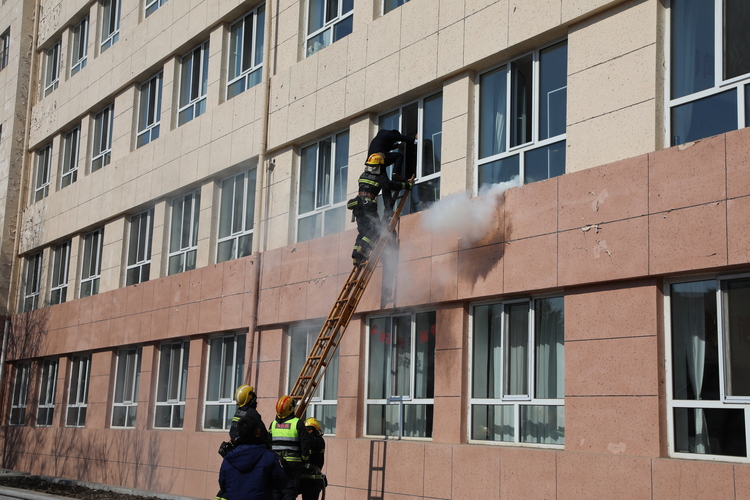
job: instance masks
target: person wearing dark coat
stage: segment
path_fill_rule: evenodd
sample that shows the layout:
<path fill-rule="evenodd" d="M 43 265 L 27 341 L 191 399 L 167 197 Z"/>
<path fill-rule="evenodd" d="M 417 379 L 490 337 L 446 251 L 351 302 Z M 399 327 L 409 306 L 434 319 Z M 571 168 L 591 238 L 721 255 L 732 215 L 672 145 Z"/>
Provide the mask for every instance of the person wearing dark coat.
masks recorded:
<path fill-rule="evenodd" d="M 368 158 L 377 153 L 382 154 L 384 158 L 383 171 L 389 166 L 393 164 L 393 173 L 405 179 L 407 177 L 403 171 L 403 166 L 404 156 L 402 151 L 394 151 L 396 148 L 402 146 L 398 143 L 406 144 L 412 142 L 415 138 L 410 138 L 402 134 L 397 130 L 389 130 L 381 129 L 371 141 L 368 150 Z"/>
<path fill-rule="evenodd" d="M 304 466 L 300 479 L 300 491 L 302 496 L 302 500 L 318 500 L 321 492 L 327 485 L 327 481 L 326 477 L 322 472 L 325 456 L 325 442 L 320 424 L 318 420 L 312 417 L 305 420 L 305 428 L 310 437 L 310 452 L 309 457 Z"/>

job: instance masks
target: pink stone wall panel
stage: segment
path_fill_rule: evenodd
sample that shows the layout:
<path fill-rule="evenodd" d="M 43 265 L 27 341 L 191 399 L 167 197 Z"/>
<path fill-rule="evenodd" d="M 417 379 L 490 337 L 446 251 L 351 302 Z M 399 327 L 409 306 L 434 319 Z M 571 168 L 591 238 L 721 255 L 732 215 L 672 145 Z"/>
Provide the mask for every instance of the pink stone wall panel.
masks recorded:
<path fill-rule="evenodd" d="M 464 372 L 463 359 L 463 351 L 460 349 L 442 349 L 435 352 L 435 371 L 434 378 L 435 396 L 449 396 L 460 397 L 462 392 L 462 378 L 461 374 Z"/>
<path fill-rule="evenodd" d="M 456 349 L 463 347 L 463 342 L 466 332 L 466 322 L 468 318 L 468 311 L 465 304 L 449 304 L 439 306 L 436 312 L 436 329 L 435 333 L 436 339 L 436 349 Z"/>
<path fill-rule="evenodd" d="M 661 459 L 653 461 L 653 500 L 665 500 L 679 498 L 722 500 L 735 499 L 735 490 L 733 465 L 716 463 Z"/>
<path fill-rule="evenodd" d="M 199 332 L 204 333 L 218 332 L 221 319 L 221 306 L 222 302 L 221 298 L 214 298 L 212 299 L 204 300 L 200 302 L 199 323 Z"/>
<path fill-rule="evenodd" d="M 150 304 L 150 309 L 154 310 L 163 309 L 169 307 L 171 300 L 171 286 L 172 276 L 150 281 L 142 284 L 146 287 L 148 282 L 148 287 L 153 288 L 153 300 Z M 144 297 L 146 292 L 144 290 Z"/>
<path fill-rule="evenodd" d="M 750 263 L 750 223 L 750 196 L 729 200 L 727 202 L 727 242 L 728 262 L 730 265 Z"/>
<path fill-rule="evenodd" d="M 157 309 L 151 312 L 151 328 L 148 336 L 144 336 L 141 341 L 150 340 L 156 340 L 168 336 L 170 311 L 167 307 L 162 309 Z M 218 327 L 218 322 L 216 322 L 214 328 Z"/>
<path fill-rule="evenodd" d="M 339 356 L 343 357 L 346 356 L 359 356 L 362 337 L 364 332 L 365 322 L 363 317 L 359 315 L 354 315 L 343 335 L 338 348 Z"/>
<path fill-rule="evenodd" d="M 490 295 L 503 293 L 503 276 L 504 264 L 502 259 L 505 246 L 503 243 L 459 251 L 457 278 L 457 294 L 460 299 L 470 299 Z"/>
<path fill-rule="evenodd" d="M 469 445 L 454 446 L 453 450 L 452 485 L 451 498 L 460 499 L 480 498 L 490 500 L 500 500 L 500 474 L 501 452 L 500 448 Z"/>
<path fill-rule="evenodd" d="M 725 135 L 726 141 L 727 195 L 730 198 L 750 195 L 750 150 L 747 145 L 750 143 L 750 129 L 744 128 L 736 131 L 730 132 Z"/>
<path fill-rule="evenodd" d="M 308 272 L 307 279 L 312 280 L 318 280 L 338 274 L 338 254 L 340 234 L 336 234 L 310 240 L 309 245 L 309 260 L 307 268 Z"/>
<path fill-rule="evenodd" d="M 725 135 L 717 136 L 655 152 L 649 154 L 649 179 L 650 213 L 654 214 L 659 212 L 708 203 L 725 199 L 726 193 Z"/>
<path fill-rule="evenodd" d="M 243 315 L 244 294 L 225 296 L 221 299 L 221 313 L 220 322 L 217 326 L 217 328 L 225 331 L 228 330 L 243 329 L 249 326 L 242 321 Z"/>
<path fill-rule="evenodd" d="M 91 323 L 92 319 L 92 305 L 96 296 L 79 299 L 80 303 L 79 314 L 79 324 Z"/>
<path fill-rule="evenodd" d="M 278 323 L 279 319 L 279 308 L 281 288 L 270 288 L 268 289 L 262 289 L 259 291 L 258 312 L 258 326 Z"/>
<path fill-rule="evenodd" d="M 91 297 L 89 304 L 91 312 L 91 321 L 94 322 L 102 321 L 110 318 L 113 309 L 111 301 L 111 294 L 99 294 Z"/>
<path fill-rule="evenodd" d="M 735 496 L 736 500 L 750 500 L 750 465 L 742 464 L 744 465 L 734 464 L 735 492 Z"/>
<path fill-rule="evenodd" d="M 338 397 L 356 397 L 359 390 L 359 386 L 360 376 L 364 376 L 364 373 L 360 373 L 360 365 L 358 356 L 342 356 L 339 352 Z"/>
<path fill-rule="evenodd" d="M 245 279 L 246 267 L 251 257 L 244 257 L 222 263 L 223 269 L 222 296 L 232 295 L 242 293 L 246 291 L 245 286 Z"/>
<path fill-rule="evenodd" d="M 326 318 L 330 312 L 332 307 L 338 296 L 340 288 L 337 276 L 333 275 L 329 275 L 314 279 L 308 283 L 307 290 L 305 318 Z"/>
<path fill-rule="evenodd" d="M 201 300 L 202 292 L 202 277 L 204 268 L 200 268 L 184 273 L 189 279 L 188 284 L 188 296 L 187 300 L 192 303 L 197 302 Z"/>
<path fill-rule="evenodd" d="M 167 320 L 167 330 L 165 336 L 172 338 L 180 337 L 186 335 L 188 328 L 188 319 L 189 305 L 185 305 L 171 306 L 166 309 L 168 317 Z"/>
<path fill-rule="evenodd" d="M 298 283 L 307 279 L 308 272 L 309 252 L 309 242 L 301 242 L 284 248 L 281 257 L 281 284 L 286 285 Z"/>
<path fill-rule="evenodd" d="M 367 489 L 369 478 L 371 472 L 370 465 L 380 465 L 382 462 L 382 450 L 387 442 L 362 439 L 346 440 L 347 446 L 347 466 L 345 470 L 346 476 L 346 487 L 363 490 Z M 336 482 L 340 485 L 340 480 Z"/>
<path fill-rule="evenodd" d="M 143 309 L 143 287 L 139 285 L 135 285 L 124 288 L 127 290 L 127 305 L 126 310 L 128 315 L 132 315 L 140 313 Z"/>
<path fill-rule="evenodd" d="M 465 407 L 462 398 L 458 396 L 443 397 L 436 395 L 434 399 L 433 434 L 433 442 L 440 443 L 460 444 L 461 442 L 465 442 L 466 426 L 462 422 L 462 411 Z"/>
<path fill-rule="evenodd" d="M 431 257 L 430 297 L 428 302 L 440 302 L 457 300 L 457 280 L 458 254 L 454 252 Z"/>
<path fill-rule="evenodd" d="M 329 484 L 333 483 L 339 486 L 345 486 L 347 465 L 349 461 L 347 454 L 348 445 L 346 440 L 333 439 L 329 438 L 325 438 L 326 443 L 325 458 L 325 463 L 323 471 L 329 479 Z"/>
<path fill-rule="evenodd" d="M 150 311 L 155 309 L 155 293 L 154 281 L 148 281 L 134 286 L 140 286 L 142 289 L 142 307 L 144 311 Z"/>
<path fill-rule="evenodd" d="M 432 253 L 432 233 L 424 227 L 423 218 L 423 213 L 416 213 L 407 215 L 401 218 L 399 222 L 400 245 L 399 252 L 399 260 L 403 262 L 430 257 Z"/>
<path fill-rule="evenodd" d="M 513 241 L 505 245 L 504 262 L 504 284 L 503 289 L 505 293 L 525 292 L 556 287 L 558 283 L 557 276 L 557 245 L 558 235 L 554 233 L 547 235 Z"/>
<path fill-rule="evenodd" d="M 558 177 L 547 180 L 533 183 L 509 190 L 505 192 L 505 240 L 509 241 L 557 232 L 557 203 Z"/>
<path fill-rule="evenodd" d="M 278 248 L 263 252 L 260 256 L 260 267 L 261 271 L 260 284 L 261 289 L 264 289 L 281 286 L 281 257 L 284 250 L 283 248 Z"/>
<path fill-rule="evenodd" d="M 189 303 L 190 301 L 190 276 L 193 271 L 189 271 L 181 273 L 168 277 L 170 278 L 169 301 L 169 306 L 174 307 Z"/>
<path fill-rule="evenodd" d="M 726 218 L 726 202 L 718 202 L 649 216 L 649 259 L 650 271 L 652 275 L 707 269 L 727 265 Z"/>
<path fill-rule="evenodd" d="M 397 305 L 400 307 L 406 307 L 429 303 L 430 299 L 431 259 L 429 258 L 418 259 L 407 262 L 402 262 L 399 264 L 397 282 Z"/>
<path fill-rule="evenodd" d="M 205 301 L 206 300 L 215 299 L 221 296 L 223 285 L 223 273 L 222 264 L 215 265 L 210 265 L 204 268 L 201 278 L 201 300 Z"/>
<path fill-rule="evenodd" d="M 424 474 L 423 478 L 424 486 L 424 496 L 428 498 L 433 498 L 444 499 L 451 498 L 452 484 L 452 475 L 445 472 L 453 468 L 453 446 L 449 445 L 433 444 L 426 448 L 424 463 Z"/>
<path fill-rule="evenodd" d="M 111 345 L 123 345 L 125 336 L 124 335 L 127 328 L 127 323 L 133 320 L 128 316 L 121 316 L 123 317 L 114 318 L 110 323 L 110 331 L 109 340 L 111 343 Z"/>
<path fill-rule="evenodd" d="M 385 470 L 385 491 L 413 497 L 421 497 L 423 493 L 423 483 L 418 479 L 424 470 L 425 444 L 420 442 L 398 441 L 390 441 L 386 443 Z"/>
<path fill-rule="evenodd" d="M 560 453 L 558 457 L 558 500 L 651 500 L 651 461 L 647 458 L 620 456 L 608 456 L 580 453 Z"/>
<path fill-rule="evenodd" d="M 655 457 L 659 457 L 659 415 L 658 398 L 654 396 L 639 396 L 635 397 L 565 397 L 565 449 L 569 452 L 583 452 L 597 454 Z M 565 473 L 572 472 L 566 469 Z"/>
<path fill-rule="evenodd" d="M 215 495 L 218 490 L 218 481 L 211 484 L 206 483 L 208 474 L 202 470 L 189 470 L 187 474 L 184 477 L 184 494 L 188 496 L 203 498 L 211 498 L 211 495 L 215 496 Z M 213 493 L 208 492 L 213 488 Z"/>
<path fill-rule="evenodd" d="M 280 291 L 279 310 L 279 321 L 285 323 L 299 321 L 306 319 L 305 315 L 307 295 L 308 283 L 305 281 L 281 287 Z"/>
<path fill-rule="evenodd" d="M 587 230 L 577 229 L 559 233 L 559 285 L 564 286 L 586 283 L 606 281 L 648 275 L 648 220 L 645 216 L 621 221 L 600 224 L 595 227 L 586 226 Z"/>
<path fill-rule="evenodd" d="M 356 230 L 350 230 L 340 233 L 339 238 L 336 257 L 337 259 L 337 274 L 349 274 L 352 268 L 352 258 L 351 256 L 354 244 L 358 234 Z"/>
<path fill-rule="evenodd" d="M 510 448 L 503 448 L 501 458 L 501 475 L 500 480 L 501 498 L 518 499 L 557 500 L 557 474 L 556 458 L 558 453 L 554 451 Z"/>
<path fill-rule="evenodd" d="M 339 396 L 337 400 L 337 414 L 336 437 L 343 439 L 353 439 L 360 435 L 362 426 L 358 417 L 360 408 L 356 397 L 345 397 Z"/>

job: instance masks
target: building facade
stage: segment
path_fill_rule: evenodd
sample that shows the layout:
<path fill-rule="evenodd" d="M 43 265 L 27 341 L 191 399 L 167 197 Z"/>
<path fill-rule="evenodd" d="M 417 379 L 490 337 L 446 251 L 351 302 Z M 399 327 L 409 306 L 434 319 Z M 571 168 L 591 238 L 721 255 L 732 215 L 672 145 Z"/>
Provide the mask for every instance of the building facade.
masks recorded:
<path fill-rule="evenodd" d="M 0 111 L 1 293 L 6 313 L 2 357 L 2 467 L 201 498 L 213 498 L 237 385 L 256 386 L 261 416 L 270 424 L 276 399 L 289 391 L 352 265 L 350 255 L 356 231 L 347 210 L 371 140 L 379 129 L 397 129 L 415 140 L 404 145 L 404 175 L 417 181 L 399 225 L 400 242 L 376 272 L 309 409 L 326 430 L 329 498 L 743 499 L 750 490 L 750 322 L 750 152 L 750 56 L 742 40 L 750 10 L 741 0 L 222 0 L 5 0 L 0 7 L 0 86 L 5 104 Z"/>

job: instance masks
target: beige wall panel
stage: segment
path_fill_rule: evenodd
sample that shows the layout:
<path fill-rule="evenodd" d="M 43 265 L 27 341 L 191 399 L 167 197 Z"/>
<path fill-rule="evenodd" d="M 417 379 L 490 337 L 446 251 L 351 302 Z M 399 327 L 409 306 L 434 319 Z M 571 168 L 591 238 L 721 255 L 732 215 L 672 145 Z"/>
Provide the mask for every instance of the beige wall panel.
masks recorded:
<path fill-rule="evenodd" d="M 308 96 L 314 93 L 318 87 L 318 67 L 319 53 L 314 55 L 301 61 L 290 68 L 290 94 L 289 98 L 291 103 Z"/>
<path fill-rule="evenodd" d="M 312 94 L 308 96 L 292 102 L 289 107 L 289 121 L 287 129 L 287 140 L 291 140 L 314 131 L 315 121 L 315 112 L 316 94 Z"/>
<path fill-rule="evenodd" d="M 335 123 L 341 120 L 345 115 L 345 106 L 346 100 L 341 98 L 346 94 L 346 80 L 340 80 L 335 83 L 323 88 L 317 92 L 315 106 L 315 128 L 319 129 Z"/>
<path fill-rule="evenodd" d="M 314 55 L 318 57 L 317 80 L 317 88 L 323 88 L 331 84 L 345 79 L 347 75 L 348 60 L 347 56 L 351 46 L 350 35 L 332 44 Z"/>
<path fill-rule="evenodd" d="M 129 217 L 121 217 L 107 223 L 104 228 L 104 234 L 101 261 L 101 274 L 99 292 L 101 293 L 119 288 L 122 284 L 121 276 L 124 276 L 126 254 L 125 251 L 126 232 L 129 228 Z"/>
<path fill-rule="evenodd" d="M 368 25 L 368 37 L 366 62 L 368 67 L 381 60 L 397 53 L 401 46 L 400 39 L 401 34 L 400 30 L 401 24 L 402 8 L 398 8 L 379 18 Z M 392 75 L 396 73 L 383 73 L 383 75 Z"/>
<path fill-rule="evenodd" d="M 461 20 L 441 29 L 438 35 L 438 48 L 437 71 L 438 75 L 443 75 L 460 69 L 464 64 L 464 48 L 465 24 L 463 18 Z"/>
<path fill-rule="evenodd" d="M 399 93 L 402 94 L 434 80 L 437 76 L 437 67 L 438 35 L 434 34 L 426 38 L 421 40 L 403 49 L 399 55 Z"/>
<path fill-rule="evenodd" d="M 403 10 L 401 20 L 401 33 L 400 48 L 404 49 L 437 32 L 439 27 L 439 13 L 440 3 L 434 0 L 410 1 L 399 8 Z"/>
<path fill-rule="evenodd" d="M 464 54 L 464 63 L 468 65 L 505 49 L 508 45 L 508 0 L 501 0 L 472 15 L 465 19 Z M 469 6 L 467 2 L 467 17 L 469 14 Z"/>
<path fill-rule="evenodd" d="M 463 20 L 465 7 L 465 0 L 439 0 L 439 27 L 441 30 L 453 24 Z"/>
<path fill-rule="evenodd" d="M 374 106 L 398 95 L 398 80 L 394 75 L 398 74 L 399 68 L 399 53 L 397 52 L 390 56 L 382 59 L 370 65 L 365 68 L 365 107 L 369 107 Z"/>
<path fill-rule="evenodd" d="M 286 106 L 269 115 L 268 122 L 268 146 L 271 147 L 286 142 L 287 134 L 289 111 L 289 107 Z"/>
<path fill-rule="evenodd" d="M 347 45 L 347 74 L 350 75 L 360 70 L 364 69 L 367 65 L 367 49 L 369 37 L 367 25 L 363 23 L 358 32 L 356 26 L 357 20 L 365 16 L 360 15 L 355 6 L 355 30 L 345 38 Z M 343 43 L 343 39 L 336 43 Z"/>
<path fill-rule="evenodd" d="M 298 34 L 304 36 L 304 30 L 299 29 L 303 26 L 300 17 L 300 9 L 299 4 L 291 4 L 286 7 L 274 13 L 273 28 L 278 30 L 275 34 L 276 39 L 281 43 L 290 40 L 297 40 Z M 282 65 L 286 66 L 294 64 L 296 59 L 289 61 L 281 61 Z"/>
<path fill-rule="evenodd" d="M 270 82 L 269 112 L 273 113 L 287 106 L 288 106 L 290 97 L 290 86 L 289 82 L 291 70 L 286 68 L 281 70 L 271 77 Z"/>
<path fill-rule="evenodd" d="M 511 46 L 526 40 L 533 34 L 542 33 L 560 25 L 560 0 L 510 0 L 508 11 L 509 20 L 508 39 L 508 45 Z"/>
<path fill-rule="evenodd" d="M 608 8 L 623 2 L 623 0 L 561 0 L 562 23 L 577 19 L 594 11 Z M 649 3 L 656 3 L 652 0 L 640 0 Z"/>
<path fill-rule="evenodd" d="M 366 73 L 364 69 L 348 75 L 346 82 L 345 109 L 345 115 L 350 116 L 363 109 L 365 101 Z"/>
<path fill-rule="evenodd" d="M 270 249 L 282 247 L 291 243 L 293 239 L 294 224 L 297 222 L 291 222 L 291 216 L 288 212 L 268 219 L 265 223 L 268 224 L 267 238 L 265 244 L 265 249 Z"/>

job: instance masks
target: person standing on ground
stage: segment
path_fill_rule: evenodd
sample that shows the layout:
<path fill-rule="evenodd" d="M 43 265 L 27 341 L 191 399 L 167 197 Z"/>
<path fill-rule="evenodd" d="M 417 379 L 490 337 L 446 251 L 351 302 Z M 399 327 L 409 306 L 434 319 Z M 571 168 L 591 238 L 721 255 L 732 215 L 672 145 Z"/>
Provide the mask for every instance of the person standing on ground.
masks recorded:
<path fill-rule="evenodd" d="M 309 459 L 310 449 L 310 438 L 305 429 L 303 421 L 294 415 L 294 411 L 296 402 L 290 396 L 285 395 L 278 400 L 276 406 L 277 415 L 270 427 L 271 443 L 271 449 L 281 461 L 287 476 L 286 484 L 281 488 L 274 488 L 274 500 L 295 500 L 299 492 L 299 479 L 304 462 Z"/>
<path fill-rule="evenodd" d="M 310 436 L 310 455 L 308 460 L 304 465 L 300 479 L 300 491 L 302 496 L 302 500 L 318 500 L 320 493 L 327 485 L 327 481 L 326 476 L 322 473 L 322 469 L 324 462 L 325 443 L 321 426 L 318 420 L 314 418 L 309 418 L 304 421 L 306 431 Z"/>

